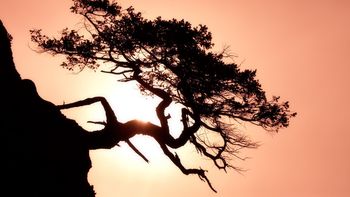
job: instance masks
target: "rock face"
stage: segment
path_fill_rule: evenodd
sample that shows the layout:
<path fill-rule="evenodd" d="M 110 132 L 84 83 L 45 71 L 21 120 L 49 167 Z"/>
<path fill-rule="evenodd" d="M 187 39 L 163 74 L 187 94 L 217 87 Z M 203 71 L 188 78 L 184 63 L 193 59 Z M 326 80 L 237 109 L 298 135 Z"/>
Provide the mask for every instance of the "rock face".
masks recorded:
<path fill-rule="evenodd" d="M 16 70 L 13 61 L 10 42 L 11 38 L 0 20 L 0 93 L 1 116 L 0 120 L 1 158 L 1 192 L 0 196 L 21 197 L 27 196 L 40 197 L 88 197 L 95 196 L 94 192 L 87 180 L 87 175 L 91 165 L 87 143 L 88 132 L 79 126 L 76 122 L 65 117 L 54 104 L 44 100 L 39 96 L 36 90 L 35 85 L 31 80 L 26 79 L 22 79 Z"/>

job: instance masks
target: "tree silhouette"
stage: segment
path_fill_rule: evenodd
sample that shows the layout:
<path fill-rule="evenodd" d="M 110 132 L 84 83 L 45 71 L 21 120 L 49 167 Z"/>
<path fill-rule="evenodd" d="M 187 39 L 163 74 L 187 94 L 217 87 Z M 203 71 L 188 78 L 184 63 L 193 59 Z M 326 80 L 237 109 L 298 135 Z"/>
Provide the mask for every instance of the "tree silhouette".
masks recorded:
<path fill-rule="evenodd" d="M 289 110 L 288 102 L 279 102 L 279 97 L 267 98 L 256 76 L 256 70 L 241 70 L 237 64 L 228 61 L 226 51 L 214 52 L 211 34 L 206 26 L 202 25 L 194 27 L 187 21 L 174 19 L 170 20 L 165 20 L 160 17 L 153 20 L 146 19 L 132 7 L 123 10 L 118 3 L 105 0 L 73 0 L 72 12 L 79 15 L 84 19 L 85 31 L 81 32 L 65 28 L 59 38 L 52 38 L 45 35 L 38 29 L 31 30 L 31 38 L 38 46 L 40 50 L 56 55 L 60 54 L 65 56 L 67 60 L 60 65 L 70 70 L 99 69 L 104 73 L 116 75 L 121 82 L 137 81 L 140 91 L 146 95 L 156 96 L 161 99 L 155 111 L 159 120 L 159 125 L 133 120 L 123 123 L 118 121 L 107 100 L 102 97 L 89 98 L 74 103 L 57 106 L 60 110 L 87 105 L 100 101 L 106 113 L 106 122 L 93 122 L 104 125 L 104 129 L 91 133 L 92 137 L 88 144 L 89 149 L 106 148 L 112 148 L 121 141 L 126 141 L 144 160 L 149 160 L 131 144 L 129 139 L 136 135 L 147 135 L 153 137 L 158 143 L 166 156 L 185 174 L 194 174 L 206 182 L 213 191 L 216 191 L 206 175 L 206 170 L 193 168 L 189 169 L 182 164 L 179 156 L 172 150 L 187 145 L 193 145 L 202 156 L 210 159 L 218 169 L 226 170 L 230 168 L 241 170 L 229 161 L 234 157 L 240 158 L 239 153 L 242 148 L 255 148 L 259 145 L 250 139 L 243 133 L 236 130 L 231 120 L 239 122 L 248 122 L 272 132 L 276 132 L 281 128 L 288 127 L 290 118 L 297 115 Z M 171 115 L 165 112 L 171 103 L 177 103 L 181 105 L 182 123 L 182 133 L 176 138 L 171 135 L 168 121 Z M 206 138 L 211 134 L 215 136 L 211 138 Z M 104 66 L 108 62 L 108 68 Z"/>

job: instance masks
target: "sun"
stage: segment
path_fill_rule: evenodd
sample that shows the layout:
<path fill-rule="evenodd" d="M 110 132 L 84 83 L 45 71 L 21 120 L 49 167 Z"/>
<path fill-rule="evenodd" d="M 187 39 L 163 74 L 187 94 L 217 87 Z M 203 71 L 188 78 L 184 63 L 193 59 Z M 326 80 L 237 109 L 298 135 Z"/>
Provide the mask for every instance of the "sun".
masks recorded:
<path fill-rule="evenodd" d="M 160 98 L 142 95 L 136 83 L 131 82 L 116 84 L 106 79 L 102 79 L 98 82 L 104 87 L 103 91 L 97 87 L 95 89 L 101 92 L 97 93 L 95 92 L 91 95 L 101 95 L 105 97 L 113 109 L 118 121 L 123 123 L 135 119 L 159 125 L 160 124 L 156 114 L 156 108 L 161 100 Z M 100 103 L 94 103 L 94 104 L 77 108 L 68 109 L 63 111 L 66 116 L 73 119 L 81 126 L 85 129 L 92 132 L 103 128 L 102 125 L 87 123 L 90 121 L 105 121 L 105 113 Z M 152 161 L 161 159 L 165 156 L 156 141 L 152 138 L 147 136 L 137 135 L 129 140 L 139 149 L 139 151 Z M 176 138 L 180 135 L 182 129 L 181 116 L 181 106 L 177 104 L 171 104 L 166 110 L 166 114 L 172 116 L 168 121 L 171 135 Z M 128 152 L 127 154 L 133 154 L 137 156 L 135 152 L 124 143 L 120 143 L 121 147 L 116 147 Z"/>
<path fill-rule="evenodd" d="M 108 95 L 108 101 L 112 107 L 117 117 L 119 122 L 125 122 L 130 120 L 135 119 L 141 120 L 147 122 L 151 122 L 155 124 L 159 124 L 155 111 L 157 105 L 160 100 L 152 97 L 143 96 L 138 89 L 135 83 L 126 83 L 119 87 Z"/>
<path fill-rule="evenodd" d="M 146 122 L 150 122 L 154 124 L 159 125 L 160 124 L 156 114 L 156 108 L 161 100 L 156 97 L 146 96 L 141 94 L 140 91 L 135 83 L 128 83 L 121 86 L 113 93 L 107 98 L 110 104 L 114 110 L 117 117 L 118 121 L 122 122 L 126 122 L 130 120 L 137 119 Z M 160 159 L 163 155 L 162 151 L 156 141 L 151 138 L 152 137 L 138 135 L 129 140 L 147 157 L 154 159 Z M 181 110 L 180 105 L 172 104 L 167 108 L 166 113 L 170 115 L 169 123 L 170 133 L 175 137 L 179 136 L 181 132 L 182 127 L 180 119 L 181 117 Z"/>

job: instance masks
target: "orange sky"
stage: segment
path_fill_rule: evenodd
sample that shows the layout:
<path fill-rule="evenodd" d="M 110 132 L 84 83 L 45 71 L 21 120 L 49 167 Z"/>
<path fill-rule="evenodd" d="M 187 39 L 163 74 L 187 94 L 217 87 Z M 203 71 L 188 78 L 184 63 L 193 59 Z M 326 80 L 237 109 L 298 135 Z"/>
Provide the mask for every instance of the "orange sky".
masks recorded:
<path fill-rule="evenodd" d="M 139 1 L 121 0 L 121 5 L 126 6 L 132 5 L 147 18 L 153 18 L 160 15 L 166 18 L 183 18 L 194 24 L 206 24 L 213 35 L 218 50 L 227 45 L 231 46 L 231 51 L 238 56 L 236 61 L 242 64 L 242 68 L 253 68 L 258 70 L 258 78 L 269 95 L 280 95 L 282 99 L 291 101 L 291 108 L 298 112 L 298 116 L 291 121 L 291 126 L 275 135 L 269 135 L 258 129 L 248 130 L 249 135 L 263 144 L 260 148 L 245 153 L 252 158 L 238 164 L 249 170 L 242 175 L 232 171 L 227 174 L 218 171 L 205 162 L 204 166 L 210 170 L 208 175 L 218 192 L 214 193 L 195 176 L 185 176 L 164 156 L 150 155 L 151 163 L 147 165 L 135 154 L 124 147 L 106 151 L 91 151 L 93 165 L 89 177 L 97 192 L 97 197 L 127 196 L 132 197 L 196 196 L 209 197 L 228 197 L 232 196 L 247 197 L 343 197 L 350 196 L 349 178 L 350 174 L 350 133 L 348 121 L 350 108 L 348 102 L 350 98 L 350 12 L 350 1 L 342 0 L 288 0 L 280 1 L 218 0 L 214 1 L 204 0 L 176 0 L 155 0 Z M 102 95 L 114 100 L 116 107 L 121 113 L 127 104 L 122 102 L 134 96 L 135 92 L 129 91 L 131 87 L 116 83 L 113 77 L 87 71 L 76 75 L 59 68 L 60 59 L 46 54 L 37 54 L 29 48 L 34 45 L 30 42 L 29 28 L 42 28 L 45 33 L 53 35 L 66 26 L 79 27 L 77 18 L 69 12 L 70 0 L 34 0 L 28 1 L 0 0 L 0 18 L 14 38 L 13 47 L 15 62 L 22 77 L 34 80 L 42 97 L 57 104 L 78 100 L 91 96 Z M 83 122 L 101 117 L 99 106 L 91 106 L 79 111 L 68 113 L 70 117 L 77 118 L 85 128 L 90 127 Z M 197 167 L 200 163 L 192 163 L 192 158 L 187 156 L 186 164 Z"/>

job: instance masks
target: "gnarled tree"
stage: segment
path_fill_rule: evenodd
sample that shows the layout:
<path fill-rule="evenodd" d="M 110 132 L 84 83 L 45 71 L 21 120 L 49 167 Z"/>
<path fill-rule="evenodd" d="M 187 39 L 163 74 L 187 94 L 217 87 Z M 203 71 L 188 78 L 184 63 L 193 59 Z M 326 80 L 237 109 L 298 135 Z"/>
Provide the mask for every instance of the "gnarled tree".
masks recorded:
<path fill-rule="evenodd" d="M 119 122 L 107 101 L 102 97 L 96 97 L 57 107 L 63 109 L 85 105 L 101 101 L 106 113 L 106 122 L 96 122 L 105 126 L 102 130 L 93 134 L 106 136 L 88 147 L 92 149 L 99 148 L 111 148 L 121 141 L 126 141 L 139 154 L 147 161 L 145 157 L 129 142 L 130 138 L 136 135 L 147 135 L 153 137 L 158 143 L 167 157 L 185 174 L 196 174 L 208 183 L 211 189 L 215 191 L 205 173 L 204 169 L 189 169 L 183 166 L 178 155 L 170 151 L 191 143 L 199 153 L 213 161 L 217 168 L 225 170 L 229 168 L 240 169 L 229 162 L 232 157 L 239 157 L 238 152 L 243 148 L 256 148 L 257 144 L 241 132 L 236 131 L 229 120 L 248 122 L 273 132 L 288 126 L 290 118 L 297 115 L 289 110 L 288 102 L 280 102 L 278 97 L 267 99 L 256 76 L 256 70 L 241 70 L 237 64 L 225 62 L 225 51 L 218 53 L 212 50 L 213 44 L 211 38 L 211 34 L 206 26 L 202 25 L 194 27 L 188 22 L 183 20 L 165 20 L 160 17 L 153 20 L 146 19 L 132 8 L 122 9 L 117 3 L 106 0 L 73 0 L 72 12 L 81 16 L 84 20 L 86 31 L 82 33 L 75 30 L 64 29 L 60 38 L 52 38 L 42 34 L 41 30 L 31 30 L 31 37 L 41 50 L 55 55 L 60 54 L 66 56 L 66 61 L 62 63 L 63 67 L 70 70 L 99 69 L 104 73 L 116 75 L 122 82 L 137 81 L 142 94 L 157 96 L 161 99 L 155 111 L 159 120 L 160 125 L 133 120 L 123 123 Z M 182 133 L 176 138 L 171 135 L 168 123 L 170 116 L 164 112 L 173 102 L 182 105 Z M 216 134 L 221 140 L 203 138 L 202 131 Z M 105 63 L 114 65 L 111 70 L 104 67 Z"/>

